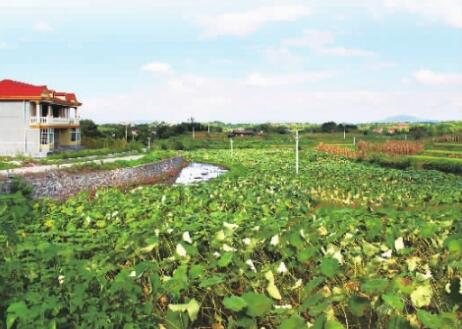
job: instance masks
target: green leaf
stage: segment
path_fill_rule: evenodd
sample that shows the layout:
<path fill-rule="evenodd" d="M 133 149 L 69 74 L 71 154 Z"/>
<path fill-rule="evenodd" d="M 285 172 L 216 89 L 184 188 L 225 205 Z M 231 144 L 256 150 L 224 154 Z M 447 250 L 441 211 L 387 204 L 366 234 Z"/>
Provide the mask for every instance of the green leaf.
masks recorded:
<path fill-rule="evenodd" d="M 218 261 L 218 266 L 223 268 L 224 267 L 228 266 L 231 262 L 233 258 L 233 253 L 227 252 L 222 255 Z"/>
<path fill-rule="evenodd" d="M 303 290 L 302 299 L 305 299 L 309 297 L 312 293 L 314 289 L 315 289 L 325 281 L 325 278 L 323 277 L 316 277 L 312 279 L 311 279 L 305 286 Z"/>
<path fill-rule="evenodd" d="M 332 258 L 324 258 L 320 266 L 321 273 L 328 277 L 329 278 L 333 278 L 339 270 L 340 266 L 339 262 L 336 259 Z"/>
<path fill-rule="evenodd" d="M 191 320 L 192 321 L 194 322 L 197 318 L 200 308 L 200 304 L 198 303 L 196 299 L 193 298 L 188 304 L 187 308 L 187 312 Z"/>
<path fill-rule="evenodd" d="M 391 316 L 388 322 L 388 324 L 387 329 L 412 329 L 412 328 L 408 320 L 402 317 L 395 316 Z"/>
<path fill-rule="evenodd" d="M 369 280 L 368 280 L 361 286 L 363 291 L 366 293 L 371 294 L 379 294 L 386 290 L 388 286 L 388 281 L 385 279 L 371 279 Z"/>
<path fill-rule="evenodd" d="M 418 318 L 426 328 L 433 329 L 441 329 L 456 328 L 460 328 L 460 321 L 458 321 L 456 313 L 447 313 L 433 314 L 429 312 L 422 310 L 417 310 L 417 316 Z"/>
<path fill-rule="evenodd" d="M 138 249 L 138 252 L 141 253 L 149 253 L 153 250 L 159 245 L 159 241 L 157 237 L 151 237 L 147 239 L 146 239 L 145 243 L 146 243 L 144 247 Z"/>
<path fill-rule="evenodd" d="M 166 327 L 168 329 L 187 329 L 189 325 L 189 319 L 187 315 L 186 317 L 186 314 L 182 312 L 176 312 L 169 310 L 166 315 L 165 321 Z"/>
<path fill-rule="evenodd" d="M 324 329 L 344 329 L 345 327 L 339 321 L 335 320 L 327 320 L 324 326 Z"/>
<path fill-rule="evenodd" d="M 366 298 L 359 296 L 352 296 L 349 301 L 348 305 L 352 314 L 358 317 L 361 317 L 365 315 L 368 310 L 370 306 L 370 301 Z"/>
<path fill-rule="evenodd" d="M 462 254 L 462 239 L 450 239 L 447 244 L 448 248 L 450 254 L 456 256 L 461 256 Z"/>
<path fill-rule="evenodd" d="M 20 301 L 22 302 L 17 302 L 9 305 L 7 309 L 7 319 L 6 321 L 7 325 L 7 329 L 9 329 L 13 327 L 13 325 L 17 319 L 26 318 L 28 314 L 29 311 L 27 306 L 24 302 Z"/>
<path fill-rule="evenodd" d="M 307 262 L 316 255 L 317 251 L 317 249 L 313 247 L 307 247 L 300 251 L 297 255 L 297 259 L 301 262 Z"/>
<path fill-rule="evenodd" d="M 189 317 L 191 321 L 195 321 L 197 318 L 198 313 L 200 308 L 200 304 L 195 299 L 191 299 L 189 303 L 187 304 L 171 304 L 168 306 L 171 311 L 176 312 L 187 312 Z"/>
<path fill-rule="evenodd" d="M 206 288 L 209 287 L 222 283 L 224 280 L 222 276 L 221 276 L 216 275 L 209 278 L 202 280 L 199 286 L 202 288 Z"/>
<path fill-rule="evenodd" d="M 271 310 L 272 305 L 272 301 L 264 295 L 251 292 L 248 292 L 241 297 L 246 301 L 247 305 L 247 310 L 246 312 L 249 316 L 254 317 L 262 316 Z"/>
<path fill-rule="evenodd" d="M 223 301 L 223 305 L 228 309 L 235 312 L 238 312 L 247 307 L 247 303 L 243 298 L 236 296 L 232 296 L 230 297 L 226 297 Z"/>
<path fill-rule="evenodd" d="M 420 235 L 424 238 L 431 238 L 438 230 L 438 225 L 434 223 L 428 222 L 424 224 L 420 232 Z"/>
<path fill-rule="evenodd" d="M 402 311 L 404 307 L 404 303 L 401 298 L 397 295 L 382 295 L 382 298 L 386 304 L 387 304 L 396 310 L 400 312 Z"/>
<path fill-rule="evenodd" d="M 189 272 L 189 274 L 192 279 L 196 279 L 201 278 L 204 274 L 204 270 L 205 272 L 204 266 L 199 264 L 194 264 L 196 265 L 191 266 L 191 268 Z"/>
<path fill-rule="evenodd" d="M 415 287 L 413 282 L 410 278 L 406 278 L 398 277 L 394 279 L 394 287 L 401 293 L 402 293 L 406 295 L 410 295 L 413 291 Z"/>
<path fill-rule="evenodd" d="M 237 320 L 237 323 L 238 327 L 248 329 L 258 329 L 257 324 L 255 319 L 247 317 L 242 317 Z"/>
<path fill-rule="evenodd" d="M 297 329 L 301 328 L 306 327 L 306 325 L 305 320 L 301 317 L 298 315 L 296 314 L 283 321 L 278 327 L 278 329 Z"/>

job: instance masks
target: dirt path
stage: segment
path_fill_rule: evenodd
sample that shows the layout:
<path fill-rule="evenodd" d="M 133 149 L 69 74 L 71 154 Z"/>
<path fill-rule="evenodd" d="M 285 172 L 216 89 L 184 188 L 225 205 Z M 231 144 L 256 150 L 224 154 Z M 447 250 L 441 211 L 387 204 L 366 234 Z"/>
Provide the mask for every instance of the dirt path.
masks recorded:
<path fill-rule="evenodd" d="M 133 160 L 137 160 L 143 157 L 145 155 L 132 155 L 130 156 L 126 156 L 110 158 L 100 159 L 75 163 L 71 163 L 55 165 L 42 165 L 31 167 L 25 167 L 6 170 L 0 170 L 0 176 L 6 176 L 9 174 L 17 175 L 33 173 L 41 173 L 46 172 L 51 170 L 55 170 L 72 167 L 72 166 L 93 163 L 112 163 L 121 160 L 128 161 Z"/>

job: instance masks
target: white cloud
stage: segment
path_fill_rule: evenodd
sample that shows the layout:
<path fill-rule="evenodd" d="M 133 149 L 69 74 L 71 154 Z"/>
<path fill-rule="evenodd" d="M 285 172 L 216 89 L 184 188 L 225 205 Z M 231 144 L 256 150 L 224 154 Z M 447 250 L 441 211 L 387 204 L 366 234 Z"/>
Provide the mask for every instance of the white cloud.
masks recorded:
<path fill-rule="evenodd" d="M 203 17 L 197 22 L 204 28 L 205 32 L 204 35 L 207 37 L 213 37 L 226 35 L 235 36 L 245 36 L 253 33 L 266 24 L 273 22 L 291 22 L 310 15 L 311 11 L 307 6 L 295 5 L 281 5 L 277 6 L 273 6 L 261 7 L 254 10 L 228 13 L 212 16 Z"/>
<path fill-rule="evenodd" d="M 353 122 L 372 121 L 399 114 L 407 114 L 425 118 L 442 120 L 459 118 L 462 111 L 462 96 L 455 92 L 418 91 L 408 92 L 377 92 L 369 90 L 357 89 L 339 91 L 333 90 L 316 90 L 316 86 L 293 88 L 286 88 L 277 83 L 263 87 L 246 84 L 244 79 L 227 79 L 188 75 L 175 77 L 160 84 L 138 88 L 125 94 L 109 95 L 100 98 L 86 99 L 82 114 L 99 122 L 108 122 L 144 120 L 178 122 L 193 116 L 199 121 L 218 120 L 228 122 L 283 122 L 292 121 L 323 122 L 331 120 Z M 110 109 L 111 117 L 106 116 Z M 136 107 L 132 106 L 136 99 Z M 131 109 L 128 113 L 127 108 Z"/>
<path fill-rule="evenodd" d="M 10 45 L 8 43 L 4 42 L 0 42 L 0 49 L 6 49 L 10 48 Z"/>
<path fill-rule="evenodd" d="M 285 39 L 281 43 L 286 46 L 299 47 L 307 47 L 316 49 L 325 47 L 326 45 L 334 43 L 335 39 L 332 33 L 328 31 L 323 31 L 311 29 L 304 30 L 303 37 Z"/>
<path fill-rule="evenodd" d="M 431 19 L 441 21 L 450 26 L 457 28 L 462 28 L 462 0 L 384 0 L 385 6 L 393 10 L 403 10 L 421 15 Z"/>
<path fill-rule="evenodd" d="M 327 48 L 318 49 L 319 53 L 321 54 L 333 56 L 346 57 L 370 57 L 378 55 L 374 52 L 365 50 L 340 47 L 330 47 L 332 48 L 327 47 Z"/>
<path fill-rule="evenodd" d="M 147 64 L 142 67 L 142 70 L 153 73 L 164 74 L 171 73 L 172 71 L 171 67 L 169 64 L 161 62 L 152 62 Z"/>
<path fill-rule="evenodd" d="M 315 30 L 311 29 L 312 30 L 305 30 L 303 36 L 298 38 L 290 38 L 282 41 L 282 45 L 288 47 L 307 47 L 321 55 L 345 57 L 372 57 L 378 55 L 374 52 L 360 49 L 349 48 L 334 46 L 335 38 L 332 32 Z"/>
<path fill-rule="evenodd" d="M 330 71 L 324 71 L 322 72 L 308 72 L 296 74 L 276 75 L 266 75 L 258 73 L 253 73 L 249 75 L 246 79 L 244 83 L 245 85 L 261 87 L 283 86 L 299 84 L 316 82 L 328 79 L 336 75 L 336 72 Z"/>
<path fill-rule="evenodd" d="M 52 32 L 53 30 L 53 28 L 48 22 L 44 21 L 37 21 L 33 27 L 34 30 L 40 32 Z"/>
<path fill-rule="evenodd" d="M 393 68 L 399 65 L 398 64 L 398 63 L 393 61 L 381 60 L 377 60 L 379 61 L 374 61 L 365 64 L 365 67 L 372 70 L 379 70 Z"/>
<path fill-rule="evenodd" d="M 269 63 L 276 64 L 280 67 L 283 66 L 289 66 L 297 68 L 301 64 L 305 61 L 305 57 L 293 53 L 288 47 L 284 46 L 277 47 L 271 47 L 264 49 L 263 54 Z"/>
<path fill-rule="evenodd" d="M 413 77 L 415 81 L 421 84 L 426 85 L 434 86 L 449 85 L 462 85 L 462 74 L 452 73 L 440 73 L 425 69 L 421 69 L 413 73 Z"/>

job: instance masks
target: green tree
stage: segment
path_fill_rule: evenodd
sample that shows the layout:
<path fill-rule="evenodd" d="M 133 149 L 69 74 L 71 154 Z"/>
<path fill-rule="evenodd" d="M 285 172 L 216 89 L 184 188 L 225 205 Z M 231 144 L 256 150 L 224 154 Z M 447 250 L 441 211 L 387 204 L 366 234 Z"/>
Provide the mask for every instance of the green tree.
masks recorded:
<path fill-rule="evenodd" d="M 331 133 L 337 130 L 337 124 L 335 122 L 331 121 L 332 122 L 327 122 L 322 124 L 321 127 L 321 131 L 324 132 Z"/>
<path fill-rule="evenodd" d="M 102 137 L 101 133 L 99 132 L 98 127 L 92 120 L 88 120 L 86 119 L 80 121 L 80 125 L 81 133 L 83 137 L 91 138 L 95 138 Z"/>

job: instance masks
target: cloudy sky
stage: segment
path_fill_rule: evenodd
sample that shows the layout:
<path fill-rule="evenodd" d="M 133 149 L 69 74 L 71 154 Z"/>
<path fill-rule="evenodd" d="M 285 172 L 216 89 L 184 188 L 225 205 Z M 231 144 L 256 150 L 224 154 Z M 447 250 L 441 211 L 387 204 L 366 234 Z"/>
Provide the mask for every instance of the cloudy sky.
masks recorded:
<path fill-rule="evenodd" d="M 462 119 L 462 0 L 320 0 L 316 1 L 204 0 L 0 0 L 0 79 L 9 78 L 37 84 L 47 84 L 50 88 L 76 92 L 83 104 L 81 116 L 101 122 L 162 120 L 176 123 L 192 116 L 201 121 L 217 120 L 232 122 L 300 121 L 319 122 L 330 120 L 353 122 L 380 120 L 390 116 L 406 114 L 428 119 Z"/>

